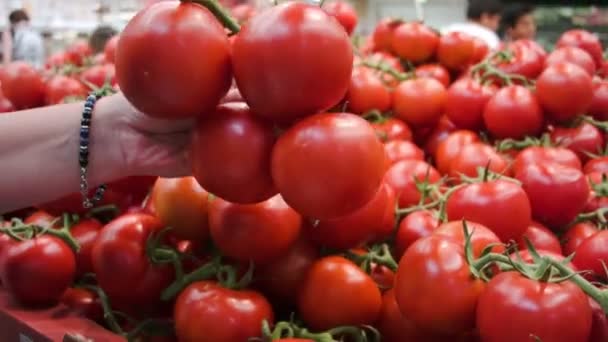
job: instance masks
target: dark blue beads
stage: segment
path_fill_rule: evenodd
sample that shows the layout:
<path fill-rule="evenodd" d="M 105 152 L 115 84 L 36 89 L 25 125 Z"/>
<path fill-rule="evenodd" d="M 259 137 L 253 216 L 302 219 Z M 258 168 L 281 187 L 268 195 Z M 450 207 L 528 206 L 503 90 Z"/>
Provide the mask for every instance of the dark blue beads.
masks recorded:
<path fill-rule="evenodd" d="M 92 198 L 88 198 L 88 183 L 86 177 L 89 158 L 90 128 L 94 107 L 97 101 L 100 97 L 100 95 L 91 93 L 87 98 L 84 104 L 82 115 L 80 128 L 78 162 L 79 160 L 81 178 L 80 187 L 83 198 L 83 205 L 85 208 L 89 208 L 93 207 L 95 203 L 101 200 L 106 189 L 106 185 L 104 184 L 99 186 L 96 190 Z"/>

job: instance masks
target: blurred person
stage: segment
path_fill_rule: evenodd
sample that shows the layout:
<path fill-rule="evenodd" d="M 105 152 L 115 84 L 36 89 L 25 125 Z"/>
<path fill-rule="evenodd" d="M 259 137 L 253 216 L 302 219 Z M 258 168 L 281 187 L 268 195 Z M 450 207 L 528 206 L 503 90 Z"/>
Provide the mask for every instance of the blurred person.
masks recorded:
<path fill-rule="evenodd" d="M 103 52 L 106 45 L 107 41 L 119 32 L 112 27 L 107 25 L 103 25 L 96 28 L 92 33 L 89 39 L 89 44 L 93 52 L 93 54 L 97 54 Z"/>
<path fill-rule="evenodd" d="M 494 50 L 498 48 L 500 41 L 497 31 L 500 24 L 502 8 L 502 4 L 500 0 L 469 0 L 466 13 L 467 22 L 451 24 L 443 29 L 441 33 L 445 34 L 451 32 L 462 32 L 479 39 L 486 43 L 490 49 Z"/>
<path fill-rule="evenodd" d="M 522 3 L 509 3 L 505 8 L 502 14 L 500 29 L 502 37 L 506 41 L 514 41 L 520 39 L 534 39 L 536 35 L 536 21 L 534 15 L 534 6 Z"/>
<path fill-rule="evenodd" d="M 31 64 L 37 68 L 41 68 L 44 64 L 45 55 L 43 37 L 31 27 L 29 15 L 24 10 L 20 9 L 10 13 L 9 18 L 9 30 L 3 33 L 3 59 L 6 64 L 12 61 L 24 61 Z"/>

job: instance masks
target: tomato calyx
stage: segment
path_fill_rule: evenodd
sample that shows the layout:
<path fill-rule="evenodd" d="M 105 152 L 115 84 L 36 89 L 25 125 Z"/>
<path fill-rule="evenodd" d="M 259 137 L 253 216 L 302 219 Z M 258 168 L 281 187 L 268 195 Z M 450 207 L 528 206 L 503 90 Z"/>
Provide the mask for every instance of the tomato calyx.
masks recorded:
<path fill-rule="evenodd" d="M 414 67 L 410 68 L 411 71 L 405 72 L 401 72 L 397 70 L 391 66 L 387 63 L 381 60 L 375 61 L 363 60 L 354 66 L 363 66 L 389 76 L 395 79 L 396 81 L 401 82 L 412 79 L 416 77 Z M 409 67 L 411 63 L 408 62 L 407 64 Z"/>
<path fill-rule="evenodd" d="M 501 50 L 491 55 L 481 62 L 471 68 L 470 74 L 473 78 L 479 80 L 482 85 L 492 84 L 497 81 L 504 85 L 509 86 L 514 84 L 514 82 L 518 82 L 528 87 L 534 83 L 523 75 L 506 73 L 497 67 L 500 63 L 509 63 L 514 57 L 513 52 L 506 50 Z"/>
<path fill-rule="evenodd" d="M 601 181 L 596 183 L 590 178 L 592 177 L 588 177 L 590 185 L 594 193 L 597 197 L 608 197 L 608 176 L 606 173 L 602 173 L 601 177 Z"/>
<path fill-rule="evenodd" d="M 608 121 L 601 121 L 594 118 L 590 116 L 584 115 L 577 118 L 574 123 L 574 126 L 578 126 L 578 124 L 583 123 L 588 123 L 605 132 L 608 132 Z"/>
<path fill-rule="evenodd" d="M 350 251 L 346 253 L 346 257 L 361 267 L 365 272 L 369 274 L 372 272 L 373 264 L 387 267 L 395 273 L 399 265 L 392 256 L 388 244 L 380 244 L 371 247 L 364 253 L 357 253 Z"/>
<path fill-rule="evenodd" d="M 521 140 L 509 139 L 500 140 L 495 143 L 495 147 L 497 151 L 502 152 L 510 150 L 523 150 L 529 147 L 554 147 L 558 145 L 550 139 L 550 135 L 544 134 L 539 138 L 527 136 Z"/>
<path fill-rule="evenodd" d="M 355 326 L 342 326 L 333 328 L 324 332 L 316 333 L 311 332 L 307 329 L 299 326 L 292 321 L 289 322 L 285 321 L 277 322 L 272 330 L 268 322 L 265 320 L 262 325 L 262 337 L 261 341 L 268 342 L 274 341 L 283 338 L 297 338 L 306 339 L 317 342 L 337 342 L 345 340 L 356 342 L 376 342 L 381 340 L 380 333 L 373 327 L 365 325 L 359 327 Z"/>
<path fill-rule="evenodd" d="M 574 221 L 569 224 L 569 228 L 579 223 L 584 222 L 592 222 L 601 227 L 608 227 L 608 219 L 606 218 L 608 214 L 608 207 L 602 207 L 590 212 L 578 214 Z"/>
<path fill-rule="evenodd" d="M 215 0 L 180 0 L 183 2 L 191 2 L 196 3 L 208 9 L 227 29 L 231 31 L 232 35 L 237 34 L 240 30 L 240 26 L 235 19 L 230 16 L 226 10 Z"/>
<path fill-rule="evenodd" d="M 17 218 L 13 218 L 9 227 L 0 228 L 0 233 L 6 234 L 14 240 L 21 241 L 32 239 L 38 236 L 46 234 L 59 238 L 64 242 L 76 253 L 81 249 L 78 243 L 70 233 L 70 229 L 74 222 L 69 214 L 63 214 L 63 226 L 59 228 L 51 228 L 62 218 L 57 218 L 47 227 L 43 227 L 33 224 L 26 224 L 21 220 Z"/>

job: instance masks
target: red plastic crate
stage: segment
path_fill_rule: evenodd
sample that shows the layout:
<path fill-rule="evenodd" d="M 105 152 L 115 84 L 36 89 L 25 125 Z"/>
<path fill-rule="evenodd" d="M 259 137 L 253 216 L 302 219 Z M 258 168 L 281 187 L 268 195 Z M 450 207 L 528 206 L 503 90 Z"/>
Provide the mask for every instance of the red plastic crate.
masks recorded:
<path fill-rule="evenodd" d="M 26 309 L 16 305 L 5 290 L 0 289 L 0 341 L 39 342 L 78 341 L 73 339 L 66 338 L 66 335 L 79 336 L 85 339 L 82 341 L 107 342 L 125 342 L 125 339 L 114 334 L 95 323 L 85 318 L 78 316 L 63 305 L 59 305 L 50 309 L 38 310 Z"/>

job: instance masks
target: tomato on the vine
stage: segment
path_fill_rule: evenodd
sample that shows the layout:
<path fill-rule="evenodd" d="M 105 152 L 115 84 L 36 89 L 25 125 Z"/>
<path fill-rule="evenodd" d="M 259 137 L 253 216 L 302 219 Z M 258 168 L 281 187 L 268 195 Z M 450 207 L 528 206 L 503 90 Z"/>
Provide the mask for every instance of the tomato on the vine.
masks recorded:
<path fill-rule="evenodd" d="M 435 168 L 429 164 L 420 160 L 410 159 L 397 162 L 386 172 L 385 179 L 386 183 L 394 189 L 398 197 L 398 203 L 400 208 L 407 208 L 411 206 L 416 205 L 421 201 L 422 194 L 417 183 L 427 182 L 430 184 L 436 184 L 441 180 L 441 176 Z M 427 197 L 425 201 L 430 202 L 432 198 Z"/>
<path fill-rule="evenodd" d="M 444 86 L 437 80 L 430 78 L 417 78 L 402 82 L 393 92 L 393 113 L 396 117 L 401 119 L 413 126 L 420 127 L 428 127 L 432 126 L 438 122 L 444 110 L 447 97 L 447 92 Z"/>
<path fill-rule="evenodd" d="M 432 234 L 439 225 L 440 223 L 436 213 L 428 210 L 417 210 L 407 215 L 400 223 L 397 229 L 395 240 L 394 250 L 393 252 L 396 259 L 399 260 L 407 249 L 416 241 Z"/>
<path fill-rule="evenodd" d="M 131 19 L 121 34 L 117 46 L 115 60 L 117 80 L 121 90 L 129 101 L 138 109 L 150 116 L 171 119 L 192 117 L 208 113 L 214 108 L 229 89 L 232 78 L 230 59 L 230 44 L 224 29 L 211 12 L 202 6 L 191 2 L 163 1 L 147 6 Z"/>
<path fill-rule="evenodd" d="M 175 330 L 179 341 L 216 342 L 242 342 L 251 338 L 260 337 L 262 324 L 265 320 L 272 324 L 274 317 L 272 306 L 263 295 L 251 290 L 236 290 L 224 288 L 216 282 L 206 281 L 199 281 L 191 284 L 181 292 L 176 301 L 174 311 Z"/>
<path fill-rule="evenodd" d="M 563 249 L 564 255 L 570 255 L 575 252 L 580 244 L 585 240 L 600 231 L 599 230 L 598 227 L 594 224 L 590 222 L 581 222 L 574 225 L 568 229 L 562 238 L 563 244 Z"/>
<path fill-rule="evenodd" d="M 590 271 L 593 276 L 603 280 L 608 278 L 605 267 L 608 262 L 608 251 L 606 247 L 608 243 L 608 231 L 599 231 L 582 241 L 579 246 L 575 250 L 575 255 L 572 263 L 581 271 Z"/>
<path fill-rule="evenodd" d="M 587 112 L 596 119 L 602 121 L 608 120 L 608 81 L 601 80 L 603 81 L 595 82 L 593 84 L 593 95 L 592 99 L 591 104 Z"/>
<path fill-rule="evenodd" d="M 545 65 L 548 66 L 558 63 L 563 62 L 571 63 L 577 65 L 585 70 L 590 76 L 594 75 L 596 70 L 596 66 L 595 62 L 591 56 L 584 50 L 580 48 L 573 46 L 566 46 L 557 49 L 550 54 L 545 61 Z"/>
<path fill-rule="evenodd" d="M 449 69 L 454 70 L 461 70 L 466 68 L 472 62 L 475 55 L 475 40 L 468 34 L 460 32 L 451 32 L 441 36 L 439 42 L 437 49 L 437 57 L 440 63 Z"/>
<path fill-rule="evenodd" d="M 95 293 L 87 289 L 74 287 L 71 287 L 66 290 L 61 297 L 60 301 L 77 314 L 85 317 L 91 320 L 98 322 L 102 321 L 104 313 L 100 300 Z"/>
<path fill-rule="evenodd" d="M 37 107 L 43 104 L 45 95 L 45 85 L 41 76 L 33 67 L 25 62 L 18 61 L 10 63 L 4 67 L 0 79 L 0 85 L 3 93 L 17 110 L 32 108 Z"/>
<path fill-rule="evenodd" d="M 85 81 L 97 87 L 103 87 L 106 83 L 111 86 L 116 85 L 116 75 L 115 66 L 112 64 L 104 64 L 100 65 L 96 65 L 86 70 L 81 74 L 81 78 Z"/>
<path fill-rule="evenodd" d="M 380 314 L 377 325 L 378 325 L 378 329 L 382 336 L 382 341 L 391 342 L 398 342 L 414 340 L 420 337 L 418 329 L 415 326 L 407 317 L 402 314 L 396 302 L 394 289 L 390 289 L 383 294 L 382 299 L 382 305 Z"/>
<path fill-rule="evenodd" d="M 565 147 L 575 152 L 581 161 L 585 162 L 590 159 L 589 154 L 594 154 L 601 150 L 605 144 L 604 134 L 596 127 L 588 123 L 582 123 L 574 127 L 555 127 L 551 133 L 551 140 L 560 146 Z"/>
<path fill-rule="evenodd" d="M 504 252 L 505 248 L 498 235 L 485 225 L 471 221 L 458 220 L 456 221 L 451 221 L 441 224 L 433 231 L 433 235 L 445 236 L 458 243 L 464 247 L 466 242 L 464 232 L 464 228 L 465 222 L 469 233 L 470 233 L 470 241 L 472 252 L 475 257 L 479 257 L 486 248 L 491 247 L 492 252 L 500 253 Z"/>
<path fill-rule="evenodd" d="M 394 140 L 405 140 L 410 141 L 414 138 L 411 130 L 409 126 L 403 121 L 399 119 L 390 117 L 371 124 L 376 131 L 381 140 L 386 142 Z"/>
<path fill-rule="evenodd" d="M 80 100 L 86 97 L 88 93 L 88 89 L 79 81 L 71 77 L 60 75 L 58 75 L 51 78 L 46 84 L 46 103 L 49 105 L 60 104 L 71 98 Z"/>
<path fill-rule="evenodd" d="M 90 218 L 92 219 L 83 219 L 70 228 L 70 232 L 74 239 L 77 241 L 80 248 L 76 256 L 76 277 L 84 276 L 85 274 L 93 272 L 92 257 L 92 250 L 96 240 L 103 226 L 98 220 Z"/>
<path fill-rule="evenodd" d="M 446 68 L 439 64 L 425 64 L 417 67 L 415 71 L 416 77 L 421 78 L 433 78 L 437 80 L 442 83 L 445 88 L 449 87 L 451 80 L 450 73 Z"/>
<path fill-rule="evenodd" d="M 509 173 L 509 164 L 505 157 L 501 155 L 491 146 L 484 143 L 475 142 L 464 146 L 458 155 L 456 155 L 449 165 L 449 169 L 448 174 L 456 180 L 462 175 L 470 177 L 474 177 L 478 175 L 478 168 L 486 168 L 493 173 L 502 174 Z"/>
<path fill-rule="evenodd" d="M 402 21 L 394 19 L 389 18 L 385 18 L 378 23 L 375 28 L 372 34 L 372 39 L 375 51 L 391 51 L 392 47 L 393 36 L 395 28 L 401 25 Z"/>
<path fill-rule="evenodd" d="M 526 242 L 526 240 L 533 245 L 535 249 L 547 251 L 561 255 L 562 253 L 562 249 L 558 237 L 549 229 L 540 223 L 533 221 L 528 226 L 528 227 L 517 241 L 518 249 L 523 250 L 528 249 Z"/>
<path fill-rule="evenodd" d="M 395 28 L 392 35 L 392 51 L 399 57 L 412 63 L 418 64 L 426 61 L 434 55 L 439 43 L 439 36 L 437 32 L 420 22 L 405 22 Z"/>
<path fill-rule="evenodd" d="M 523 76 L 532 79 L 536 78 L 543 70 L 545 57 L 546 53 L 537 43 L 529 40 L 518 40 L 508 45 L 506 49 L 509 55 L 507 59 L 499 60 L 497 67 L 507 74 L 514 74 Z"/>
<path fill-rule="evenodd" d="M 486 104 L 495 93 L 496 89 L 490 86 L 485 86 L 474 79 L 470 78 L 463 78 L 453 83 L 447 90 L 447 97 L 445 107 L 445 113 L 450 120 L 456 127 L 464 129 L 481 129 L 483 125 L 483 115 Z"/>
<path fill-rule="evenodd" d="M 399 161 L 409 159 L 424 160 L 424 152 L 412 142 L 405 140 L 394 140 L 385 143 L 384 146 L 387 158 L 390 163 L 393 164 Z"/>
<path fill-rule="evenodd" d="M 340 0 L 336 0 L 323 4 L 323 10 L 333 17 L 335 17 L 349 35 L 352 34 L 358 22 L 358 18 L 357 13 L 353 7 L 349 2 Z"/>
<path fill-rule="evenodd" d="M 369 111 L 376 110 L 383 112 L 387 111 L 391 106 L 391 94 L 389 90 L 378 76 L 373 72 L 366 68 L 357 68 L 353 70 L 346 98 L 348 108 L 352 113 L 359 114 L 364 114 Z"/>
<path fill-rule="evenodd" d="M 598 156 L 600 157 L 593 158 L 587 161 L 584 166 L 583 171 L 585 174 L 596 173 L 607 173 L 608 175 L 608 156 Z"/>
<path fill-rule="evenodd" d="M 597 35 L 587 31 L 579 29 L 574 29 L 565 32 L 561 35 L 557 43 L 557 47 L 573 46 L 578 47 L 586 51 L 594 60 L 598 68 L 603 64 L 603 49 L 602 44 Z"/>
<path fill-rule="evenodd" d="M 447 174 L 451 167 L 452 162 L 459 156 L 464 147 L 476 142 L 480 141 L 479 137 L 475 132 L 467 130 L 458 130 L 451 133 L 442 141 L 437 146 L 436 152 L 433 155 L 437 168 L 442 174 Z"/>
<path fill-rule="evenodd" d="M 373 279 L 351 261 L 339 256 L 329 256 L 318 260 L 311 266 L 304 279 L 300 289 L 298 307 L 302 319 L 313 329 L 324 330 L 339 326 L 350 325 L 373 324 L 379 316 L 382 303 L 381 293 Z"/>
<path fill-rule="evenodd" d="M 483 120 L 486 127 L 493 137 L 500 139 L 508 138 L 515 139 L 520 139 L 526 136 L 534 136 L 541 132 L 544 119 L 542 109 L 538 101 L 533 93 L 525 87 L 517 85 L 512 85 L 500 89 L 487 103 L 483 112 Z"/>
<path fill-rule="evenodd" d="M 562 147 L 548 147 L 532 146 L 525 149 L 518 153 L 514 162 L 513 167 L 515 174 L 520 169 L 528 165 L 537 163 L 541 164 L 548 163 L 554 163 L 580 170 L 583 168 L 580 160 L 574 152 L 569 149 Z"/>

